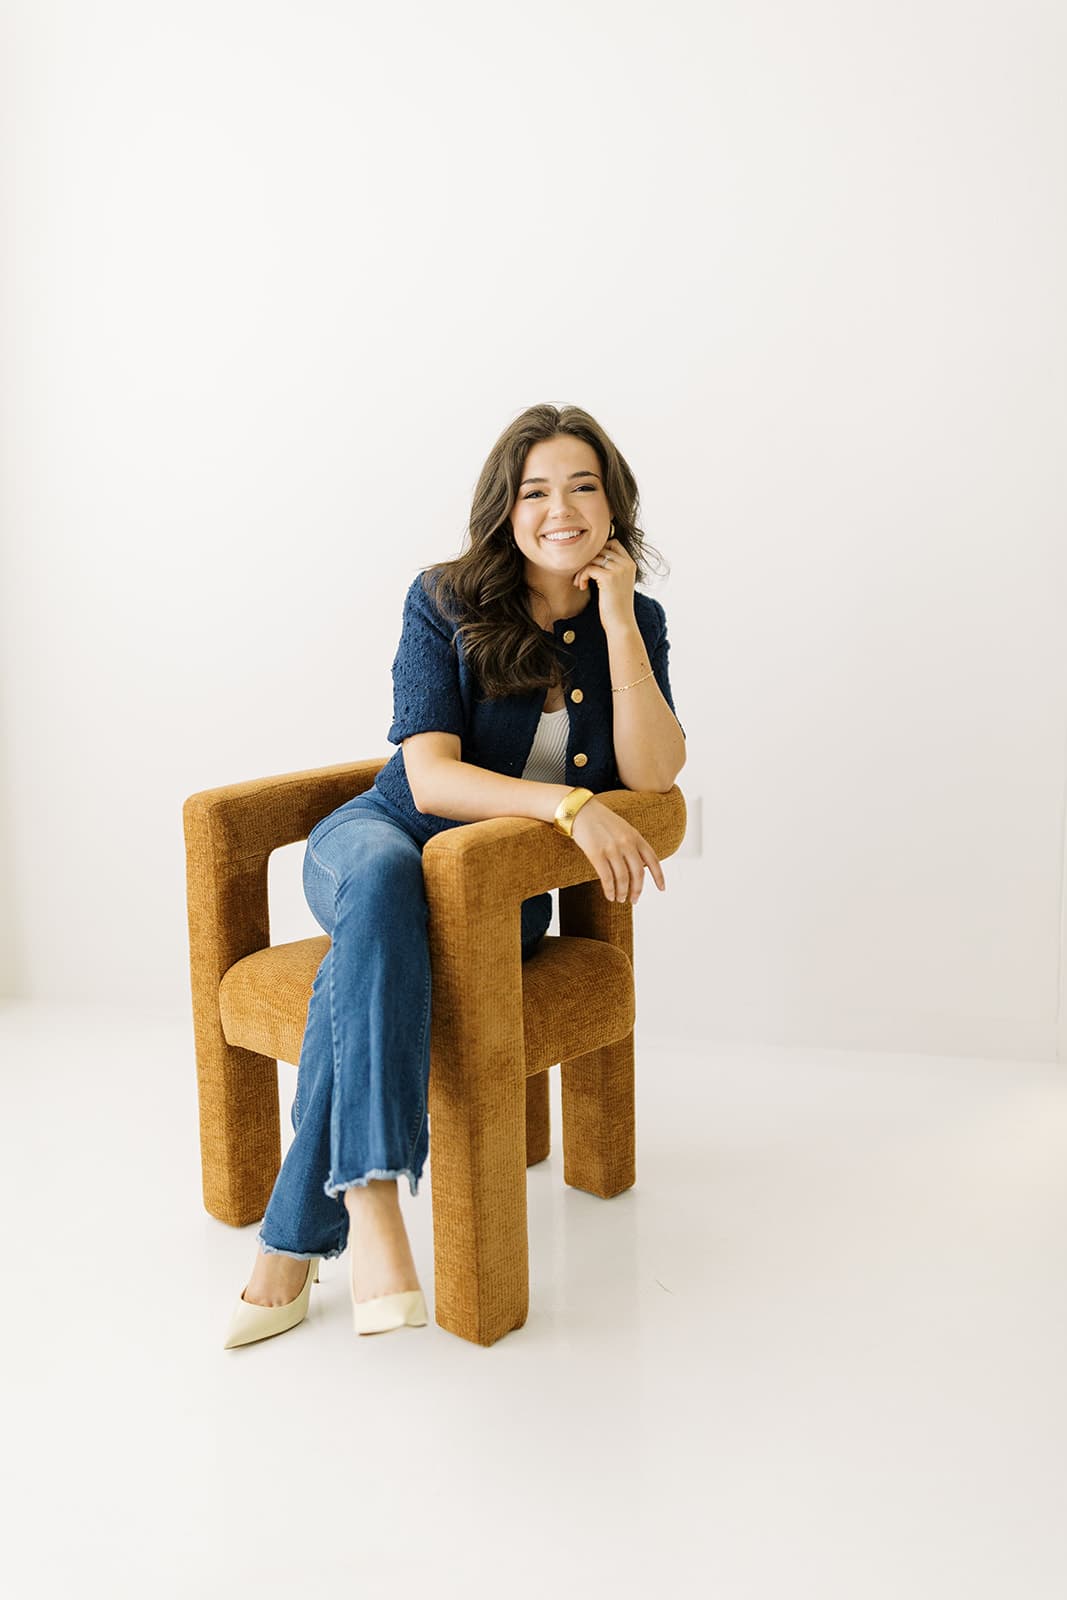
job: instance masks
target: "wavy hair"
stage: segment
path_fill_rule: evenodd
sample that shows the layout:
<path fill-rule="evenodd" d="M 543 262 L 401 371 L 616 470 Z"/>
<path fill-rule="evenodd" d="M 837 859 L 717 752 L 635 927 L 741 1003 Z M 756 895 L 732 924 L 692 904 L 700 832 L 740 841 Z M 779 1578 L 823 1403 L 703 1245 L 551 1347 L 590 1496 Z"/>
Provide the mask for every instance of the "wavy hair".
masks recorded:
<path fill-rule="evenodd" d="M 458 557 L 423 568 L 422 583 L 444 616 L 457 626 L 452 642 L 462 635 L 466 658 L 488 700 L 550 687 L 566 676 L 554 639 L 543 633 L 531 611 L 523 554 L 514 540 L 510 512 L 518 493 L 527 454 L 535 443 L 568 434 L 586 441 L 596 454 L 615 526 L 614 535 L 637 566 L 637 580 L 668 569 L 650 565 L 649 556 L 663 560 L 638 525 L 639 496 L 636 480 L 624 457 L 593 417 L 579 407 L 542 404 L 525 409 L 500 435 L 487 457 L 475 489 L 469 523 L 469 544 Z"/>

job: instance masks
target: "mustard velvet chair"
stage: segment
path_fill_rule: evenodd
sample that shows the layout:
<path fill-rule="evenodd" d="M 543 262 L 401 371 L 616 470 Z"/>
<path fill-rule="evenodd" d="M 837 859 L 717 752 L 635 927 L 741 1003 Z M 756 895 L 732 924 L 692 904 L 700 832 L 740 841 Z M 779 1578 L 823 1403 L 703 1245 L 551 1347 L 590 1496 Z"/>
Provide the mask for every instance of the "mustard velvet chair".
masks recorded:
<path fill-rule="evenodd" d="M 564 1181 L 606 1199 L 635 1183 L 633 909 L 607 900 L 590 862 L 576 844 L 539 820 L 504 817 L 461 825 L 433 837 L 422 851 L 431 957 L 431 1065 L 428 1101 L 436 1322 L 456 1336 L 486 1346 L 524 1324 L 528 1310 L 527 1167 L 548 1157 L 550 1146 L 548 1068 L 560 1064 Z M 313 980 L 330 943 L 326 934 L 271 946 L 268 909 L 268 861 L 272 850 L 305 839 L 317 821 L 372 784 L 385 759 L 374 759 L 239 783 L 193 794 L 184 802 L 190 959 L 204 1203 L 209 1215 L 238 1228 L 262 1219 L 282 1160 L 277 1060 L 298 1064 Z M 676 851 L 685 833 L 686 804 L 677 785 L 667 793 L 619 790 L 597 796 L 643 834 L 662 861 Z M 558 887 L 560 935 L 546 935 L 536 953 L 522 962 L 519 923 L 521 901 Z"/>

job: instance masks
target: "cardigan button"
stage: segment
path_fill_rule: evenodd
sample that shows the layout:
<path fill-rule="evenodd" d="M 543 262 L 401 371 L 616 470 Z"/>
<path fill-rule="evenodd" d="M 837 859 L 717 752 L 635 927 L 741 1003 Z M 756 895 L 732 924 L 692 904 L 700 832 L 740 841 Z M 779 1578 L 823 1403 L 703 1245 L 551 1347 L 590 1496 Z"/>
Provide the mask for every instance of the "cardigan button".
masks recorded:
<path fill-rule="evenodd" d="M 583 767 L 587 764 L 588 756 L 584 753 L 578 752 L 573 759 L 573 764 L 577 767 Z"/>
<path fill-rule="evenodd" d="M 582 690 L 575 688 L 571 693 L 571 697 L 574 702 L 579 703 L 583 700 L 584 696 Z"/>
<path fill-rule="evenodd" d="M 576 635 L 574 630 L 569 629 L 563 632 L 562 638 L 564 643 L 569 644 L 574 642 Z"/>

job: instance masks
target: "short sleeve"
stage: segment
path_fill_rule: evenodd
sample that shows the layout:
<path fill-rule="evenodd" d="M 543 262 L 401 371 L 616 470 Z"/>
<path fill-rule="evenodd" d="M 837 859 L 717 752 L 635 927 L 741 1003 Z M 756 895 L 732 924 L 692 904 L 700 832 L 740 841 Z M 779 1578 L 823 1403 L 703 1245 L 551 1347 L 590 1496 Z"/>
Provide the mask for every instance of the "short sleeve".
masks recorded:
<path fill-rule="evenodd" d="M 393 721 L 386 738 L 399 746 L 407 736 L 426 731 L 439 731 L 463 736 L 465 720 L 459 681 L 459 656 L 452 644 L 453 625 L 443 617 L 423 587 L 421 575 L 412 582 L 405 597 L 401 635 L 392 666 L 393 690 Z"/>
<path fill-rule="evenodd" d="M 669 677 L 669 652 L 670 648 L 665 611 L 661 602 L 653 600 L 659 626 L 655 641 L 650 652 L 650 663 L 656 682 L 677 720 L 677 714 L 672 695 Z M 679 720 L 679 726 L 684 737 L 685 731 Z"/>

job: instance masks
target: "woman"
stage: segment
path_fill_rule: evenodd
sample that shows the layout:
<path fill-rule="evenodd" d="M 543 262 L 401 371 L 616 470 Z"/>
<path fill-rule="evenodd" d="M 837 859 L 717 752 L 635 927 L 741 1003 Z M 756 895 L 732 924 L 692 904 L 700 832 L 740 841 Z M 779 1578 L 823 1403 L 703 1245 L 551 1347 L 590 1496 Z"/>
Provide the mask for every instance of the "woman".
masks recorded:
<path fill-rule="evenodd" d="M 638 490 L 627 463 L 591 416 L 578 408 L 531 407 L 506 429 L 488 457 L 475 492 L 467 551 L 416 576 L 406 595 L 401 640 L 393 663 L 394 719 L 387 738 L 398 747 L 369 790 L 338 807 L 310 831 L 304 861 L 305 896 L 331 943 L 313 983 L 292 1111 L 294 1135 L 263 1219 L 255 1268 L 234 1313 L 226 1348 L 272 1336 L 303 1321 L 320 1258 L 340 1255 L 352 1233 L 350 1282 L 355 1330 L 364 1333 L 426 1324 L 426 1310 L 399 1205 L 397 1178 L 406 1177 L 415 1196 L 428 1150 L 430 971 L 421 853 L 427 840 L 444 828 L 502 815 L 537 818 L 569 835 L 592 863 L 608 899 L 639 901 L 646 867 L 661 892 L 666 887 L 658 858 L 640 832 L 595 799 L 595 792 L 621 788 L 669 791 L 685 761 L 685 734 L 673 712 L 664 607 L 633 587 L 646 570 L 646 544 L 636 523 Z M 550 893 L 523 902 L 520 928 L 523 960 L 535 950 L 552 918 Z"/>

